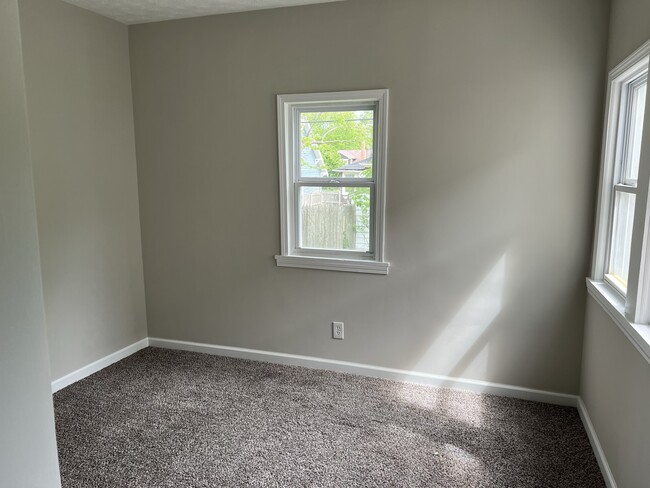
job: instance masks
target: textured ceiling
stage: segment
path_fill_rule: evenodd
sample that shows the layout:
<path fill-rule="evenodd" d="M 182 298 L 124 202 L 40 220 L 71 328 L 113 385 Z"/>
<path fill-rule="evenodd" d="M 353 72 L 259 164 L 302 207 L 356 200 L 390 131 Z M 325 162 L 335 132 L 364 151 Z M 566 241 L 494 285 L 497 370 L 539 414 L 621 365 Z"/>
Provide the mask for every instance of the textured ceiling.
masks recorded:
<path fill-rule="evenodd" d="M 67 2 L 127 24 L 133 24 L 227 13 L 320 3 L 332 2 L 342 0 L 64 0 Z"/>

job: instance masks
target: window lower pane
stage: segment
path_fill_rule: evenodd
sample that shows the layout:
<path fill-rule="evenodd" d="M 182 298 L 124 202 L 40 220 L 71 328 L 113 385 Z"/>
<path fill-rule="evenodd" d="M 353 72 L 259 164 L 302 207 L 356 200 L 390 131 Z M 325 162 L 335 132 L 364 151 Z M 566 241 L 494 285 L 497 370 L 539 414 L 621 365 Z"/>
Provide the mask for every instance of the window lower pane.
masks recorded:
<path fill-rule="evenodd" d="M 630 193 L 622 192 L 616 192 L 614 215 L 614 220 L 612 230 L 609 271 L 608 276 L 618 284 L 623 290 L 627 288 L 633 222 L 635 201 L 635 195 Z"/>
<path fill-rule="evenodd" d="M 328 187 L 300 186 L 299 213 L 299 247 L 304 248 L 369 252 L 370 248 L 370 187 Z"/>

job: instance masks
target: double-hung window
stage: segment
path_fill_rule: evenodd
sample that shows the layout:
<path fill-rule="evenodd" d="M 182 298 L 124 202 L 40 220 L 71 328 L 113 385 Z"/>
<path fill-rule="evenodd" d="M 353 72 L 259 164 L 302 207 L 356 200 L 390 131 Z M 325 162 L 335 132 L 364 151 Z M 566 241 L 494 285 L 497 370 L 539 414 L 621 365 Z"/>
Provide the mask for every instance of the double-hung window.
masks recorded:
<path fill-rule="evenodd" d="M 611 185 L 612 193 L 610 205 L 612 209 L 610 239 L 604 279 L 623 295 L 627 294 L 634 214 L 638 189 L 639 167 L 648 73 L 647 61 L 634 67 L 617 81 L 619 106 L 617 115 L 619 120 L 616 135 L 614 159 L 614 176 Z"/>
<path fill-rule="evenodd" d="M 387 274 L 389 265 L 384 259 L 384 216 L 387 128 L 388 90 L 365 90 L 361 91 L 282 95 L 278 96 L 278 115 L 282 252 L 276 259 L 278 266 L 283 266 L 381 274 Z"/>
<path fill-rule="evenodd" d="M 645 115 L 648 110 L 647 94 L 650 45 L 650 40 L 609 73 L 608 94 L 595 242 L 592 267 L 592 279 L 588 280 L 589 291 L 610 313 L 639 350 L 650 360 L 650 292 L 650 214 L 648 210 L 650 174 L 650 124 Z"/>

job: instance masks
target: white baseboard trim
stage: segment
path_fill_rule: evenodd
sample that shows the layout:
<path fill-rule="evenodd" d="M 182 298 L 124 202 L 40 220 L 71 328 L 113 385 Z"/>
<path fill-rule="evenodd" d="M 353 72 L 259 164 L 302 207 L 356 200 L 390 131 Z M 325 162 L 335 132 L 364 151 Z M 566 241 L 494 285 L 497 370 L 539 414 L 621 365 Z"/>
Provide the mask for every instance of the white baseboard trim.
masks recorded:
<path fill-rule="evenodd" d="M 118 361 L 127 357 L 144 348 L 148 347 L 150 339 L 146 338 L 137 342 L 93 362 L 56 380 L 52 381 L 51 385 L 52 389 L 52 394 L 88 376 L 97 372 Z"/>
<path fill-rule="evenodd" d="M 586 406 L 581 397 L 579 397 L 577 406 L 579 414 L 589 439 L 600 469 L 606 484 L 607 488 L 618 488 L 605 456 L 604 452 L 598 438 L 594 427 L 589 416 Z"/>
<path fill-rule="evenodd" d="M 516 398 L 553 404 L 577 407 L 578 397 L 574 395 L 537 390 L 510 385 L 417 372 L 343 361 L 235 347 L 149 337 L 149 346 L 163 348 L 205 353 L 215 355 L 269 362 L 279 364 L 299 366 L 355 374 L 372 377 L 430 385 Z"/>

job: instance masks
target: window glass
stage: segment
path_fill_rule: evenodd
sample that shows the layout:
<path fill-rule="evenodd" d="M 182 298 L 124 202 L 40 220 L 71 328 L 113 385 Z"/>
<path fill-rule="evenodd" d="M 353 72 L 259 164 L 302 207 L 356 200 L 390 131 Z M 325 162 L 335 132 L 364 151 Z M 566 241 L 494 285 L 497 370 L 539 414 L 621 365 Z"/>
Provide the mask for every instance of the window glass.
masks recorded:
<path fill-rule="evenodd" d="M 326 177 L 334 179 L 347 178 L 373 178 L 373 168 L 374 110 L 359 110 L 355 111 L 301 111 L 300 116 L 300 177 Z"/>
<path fill-rule="evenodd" d="M 299 220 L 300 236 L 300 247 L 305 248 L 335 250 L 348 250 L 366 252 L 370 251 L 369 227 L 370 217 L 370 187 L 340 187 L 302 186 L 300 190 Z"/>
<path fill-rule="evenodd" d="M 621 192 L 616 192 L 614 219 L 612 230 L 612 239 L 610 257 L 610 263 L 608 276 L 612 279 L 619 288 L 627 288 L 633 222 L 635 201 L 635 195 L 631 193 Z"/>
<path fill-rule="evenodd" d="M 631 90 L 630 96 L 631 96 L 629 108 L 630 112 L 629 125 L 626 144 L 625 183 L 635 183 L 638 177 L 639 166 L 641 147 L 645 105 L 647 86 L 647 79 L 644 83 L 634 86 Z"/>

